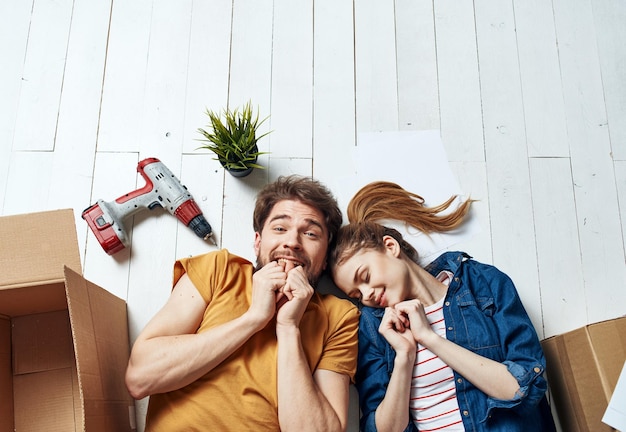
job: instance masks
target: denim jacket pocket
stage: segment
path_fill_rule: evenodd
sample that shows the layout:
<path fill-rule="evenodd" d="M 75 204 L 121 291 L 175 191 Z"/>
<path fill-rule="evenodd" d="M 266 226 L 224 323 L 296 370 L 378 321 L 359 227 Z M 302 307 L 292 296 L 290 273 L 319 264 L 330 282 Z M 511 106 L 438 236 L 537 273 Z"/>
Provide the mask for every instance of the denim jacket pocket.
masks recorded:
<path fill-rule="evenodd" d="M 465 343 L 457 339 L 457 343 L 476 351 L 485 349 L 498 348 L 500 345 L 497 328 L 492 318 L 495 312 L 495 308 L 494 299 L 490 297 L 484 297 L 474 298 L 469 292 L 459 293 L 458 304 L 460 313 L 459 322 L 462 322 L 462 328 L 456 329 L 458 333 L 456 338 L 465 338 Z"/>

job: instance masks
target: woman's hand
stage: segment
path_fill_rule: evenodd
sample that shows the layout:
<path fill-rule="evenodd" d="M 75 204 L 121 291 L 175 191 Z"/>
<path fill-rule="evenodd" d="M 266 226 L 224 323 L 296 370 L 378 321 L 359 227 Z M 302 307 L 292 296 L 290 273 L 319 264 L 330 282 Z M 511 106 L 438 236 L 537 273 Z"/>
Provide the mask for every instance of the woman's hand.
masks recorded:
<path fill-rule="evenodd" d="M 396 352 L 397 353 L 403 353 L 415 355 L 416 351 L 416 344 L 414 338 L 409 329 L 409 320 L 395 309 L 387 306 L 379 328 L 379 332 L 389 343 Z"/>
<path fill-rule="evenodd" d="M 425 341 L 430 337 L 437 336 L 435 332 L 432 329 L 427 319 L 423 304 L 419 300 L 415 299 L 402 302 L 395 305 L 394 307 L 398 314 L 404 318 L 409 324 L 410 331 L 416 343 L 420 343 L 425 346 L 429 346 Z"/>
<path fill-rule="evenodd" d="M 393 369 L 386 392 L 383 399 L 376 409 L 375 418 L 376 429 L 380 431 L 389 430 L 403 430 L 409 422 L 409 404 L 413 371 L 417 354 L 417 346 L 409 327 L 409 322 L 406 316 L 391 307 L 387 307 L 379 327 L 379 332 L 388 342 L 395 351 L 395 357 Z"/>

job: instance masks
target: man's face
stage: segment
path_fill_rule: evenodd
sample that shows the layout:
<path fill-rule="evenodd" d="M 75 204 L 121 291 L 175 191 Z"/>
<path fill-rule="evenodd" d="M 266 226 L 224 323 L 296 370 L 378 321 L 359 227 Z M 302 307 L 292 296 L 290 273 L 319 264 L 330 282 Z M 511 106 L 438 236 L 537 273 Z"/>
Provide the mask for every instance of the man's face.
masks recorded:
<path fill-rule="evenodd" d="M 259 268 L 272 261 L 286 264 L 288 260 L 295 266 L 302 266 L 310 283 L 313 287 L 326 266 L 326 255 L 329 241 L 327 229 L 323 215 L 319 210 L 296 200 L 283 200 L 275 204 L 260 232 L 256 232 L 254 246 L 257 259 L 257 267 Z"/>

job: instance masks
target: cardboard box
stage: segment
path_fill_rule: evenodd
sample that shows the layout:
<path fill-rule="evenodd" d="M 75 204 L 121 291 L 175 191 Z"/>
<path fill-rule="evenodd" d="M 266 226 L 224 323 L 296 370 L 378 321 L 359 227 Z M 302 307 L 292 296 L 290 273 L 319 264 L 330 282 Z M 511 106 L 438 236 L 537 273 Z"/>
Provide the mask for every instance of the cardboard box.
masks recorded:
<path fill-rule="evenodd" d="M 124 374 L 130 352 L 125 301 L 83 278 L 72 209 L 23 215 L 0 217 L 0 356 L 0 431 L 60 431 L 131 431 L 135 429 L 134 402 L 125 388 Z"/>
<path fill-rule="evenodd" d="M 573 432 L 584 431 L 598 432 L 614 430 L 601 421 L 617 382 L 626 358 L 626 317 L 589 325 L 542 341 L 547 363 L 547 376 L 553 400 L 563 431 Z"/>

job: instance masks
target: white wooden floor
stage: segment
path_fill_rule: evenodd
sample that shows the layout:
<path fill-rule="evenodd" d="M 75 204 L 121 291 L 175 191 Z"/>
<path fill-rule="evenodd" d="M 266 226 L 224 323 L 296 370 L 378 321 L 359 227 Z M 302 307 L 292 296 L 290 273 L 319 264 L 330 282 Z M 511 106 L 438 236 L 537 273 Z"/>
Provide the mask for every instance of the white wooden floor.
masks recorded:
<path fill-rule="evenodd" d="M 157 156 L 187 185 L 217 233 L 219 245 L 253 260 L 251 217 L 254 195 L 262 185 L 284 173 L 308 174 L 329 182 L 350 167 L 347 162 L 361 132 L 440 129 L 448 160 L 462 190 L 479 201 L 475 208 L 483 231 L 459 247 L 485 262 L 493 263 L 512 276 L 541 337 L 626 314 L 625 234 L 626 206 L 626 4 L 623 0 L 455 0 L 315 0 L 177 0 L 5 0 L 0 3 L 0 215 L 73 207 L 86 277 L 128 301 L 131 340 L 168 297 L 174 258 L 214 250 L 165 212 L 143 212 L 130 221 L 133 247 L 111 257 L 104 253 L 79 214 L 99 198 L 109 201 L 144 184 L 135 171 L 139 159 Z M 206 126 L 205 110 L 239 106 L 249 100 L 270 118 L 264 128 L 275 131 L 259 144 L 272 153 L 261 160 L 269 168 L 242 179 L 231 178 L 208 153 L 197 152 L 197 128 Z M 383 150 L 379 163 L 406 167 L 411 154 L 395 162 Z M 138 422 L 143 428 L 141 407 Z"/>

